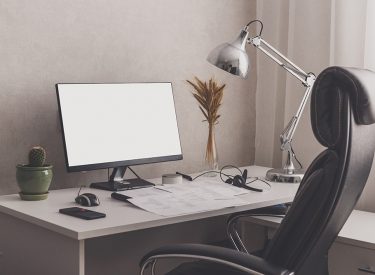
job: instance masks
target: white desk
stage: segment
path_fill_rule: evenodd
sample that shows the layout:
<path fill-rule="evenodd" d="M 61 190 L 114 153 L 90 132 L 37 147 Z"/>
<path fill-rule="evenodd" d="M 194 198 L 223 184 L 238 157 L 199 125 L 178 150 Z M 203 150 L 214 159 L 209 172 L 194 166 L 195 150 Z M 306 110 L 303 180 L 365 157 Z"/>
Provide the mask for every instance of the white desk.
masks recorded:
<path fill-rule="evenodd" d="M 107 213 L 107 218 L 87 221 L 57 213 L 60 208 L 75 206 L 74 199 L 77 193 L 77 189 L 67 189 L 51 191 L 47 200 L 34 202 L 20 201 L 18 194 L 4 196 L 0 196 L 0 274 L 45 274 L 82 275 L 89 270 L 91 275 L 92 268 L 87 268 L 87 258 L 94 259 L 106 249 L 105 258 L 116 273 L 106 273 L 110 274 L 128 274 L 120 263 L 115 262 L 120 260 L 119 251 L 131 247 L 136 251 L 140 245 L 147 246 L 143 251 L 151 249 L 148 243 L 167 233 L 169 226 L 191 221 L 201 220 L 233 213 L 292 201 L 299 185 L 293 184 L 271 183 L 272 189 L 261 193 L 253 192 L 240 196 L 249 203 L 243 206 L 172 217 L 164 217 L 144 211 L 129 204 L 115 200 L 110 197 L 111 192 L 91 189 L 86 191 L 98 194 L 102 204 L 92 210 Z M 249 169 L 249 176 L 264 176 L 268 168 L 252 166 Z M 160 179 L 150 180 L 156 184 L 160 184 Z M 149 232 L 142 235 L 134 232 Z M 142 240 L 135 241 L 136 236 Z M 124 273 L 117 273 L 122 269 Z M 115 248 L 120 243 L 122 244 Z"/>

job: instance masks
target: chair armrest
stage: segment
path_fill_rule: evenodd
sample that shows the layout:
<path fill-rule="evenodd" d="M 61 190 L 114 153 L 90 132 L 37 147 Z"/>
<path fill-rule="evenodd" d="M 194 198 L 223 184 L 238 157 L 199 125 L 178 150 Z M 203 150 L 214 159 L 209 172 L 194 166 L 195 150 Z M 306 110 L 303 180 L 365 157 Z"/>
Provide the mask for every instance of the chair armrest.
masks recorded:
<path fill-rule="evenodd" d="M 275 217 L 284 218 L 289 206 L 286 204 L 280 204 L 282 205 L 277 205 L 256 209 L 241 212 L 230 215 L 227 221 L 227 231 L 229 235 L 229 233 L 233 226 L 235 226 L 236 222 L 240 219 L 248 217 L 253 217 L 260 216 L 267 217 L 267 216 L 271 217 Z"/>
<path fill-rule="evenodd" d="M 223 264 L 248 273 L 252 275 L 254 271 L 260 273 L 270 275 L 283 275 L 292 274 L 294 273 L 282 268 L 271 264 L 261 258 L 231 249 L 209 245 L 195 244 L 175 244 L 161 247 L 150 252 L 141 260 L 140 264 L 143 268 L 155 260 L 163 258 L 190 258 L 214 262 L 219 264 Z"/>
<path fill-rule="evenodd" d="M 252 216 L 269 216 L 284 217 L 286 214 L 290 205 L 290 203 L 286 203 L 284 204 L 274 205 L 266 207 L 255 209 L 245 211 L 237 213 L 232 214 L 229 218 L 228 220 L 230 220 L 236 217 L 243 218 L 241 217 Z"/>
<path fill-rule="evenodd" d="M 237 221 L 243 218 L 250 217 L 263 216 L 277 217 L 284 218 L 288 208 L 287 204 L 278 205 L 272 206 L 256 209 L 246 211 L 233 214 L 228 218 L 227 223 L 227 234 L 229 238 L 232 242 L 234 246 L 237 250 L 242 252 L 249 253 L 238 232 L 236 227 Z"/>

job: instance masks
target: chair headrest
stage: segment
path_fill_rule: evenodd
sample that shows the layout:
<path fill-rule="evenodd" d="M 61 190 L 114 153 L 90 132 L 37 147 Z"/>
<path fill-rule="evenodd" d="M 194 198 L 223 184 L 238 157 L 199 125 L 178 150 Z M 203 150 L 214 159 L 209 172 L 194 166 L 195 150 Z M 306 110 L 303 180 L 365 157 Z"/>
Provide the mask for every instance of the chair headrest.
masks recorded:
<path fill-rule="evenodd" d="M 311 118 L 313 131 L 317 139 L 323 146 L 330 147 L 335 147 L 340 140 L 342 119 L 341 115 L 342 108 L 345 108 L 343 100 L 344 93 L 348 93 L 354 117 L 357 124 L 367 125 L 375 123 L 375 73 L 369 70 L 354 68 L 334 67 L 330 67 L 321 72 L 317 78 L 313 87 L 311 101 Z"/>

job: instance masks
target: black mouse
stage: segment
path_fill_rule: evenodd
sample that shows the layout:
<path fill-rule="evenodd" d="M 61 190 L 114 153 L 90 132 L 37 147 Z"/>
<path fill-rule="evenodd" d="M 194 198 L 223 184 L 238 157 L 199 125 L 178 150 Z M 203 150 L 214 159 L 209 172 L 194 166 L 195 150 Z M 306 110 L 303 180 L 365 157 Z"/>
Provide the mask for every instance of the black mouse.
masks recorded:
<path fill-rule="evenodd" d="M 76 197 L 75 200 L 77 203 L 83 206 L 98 206 L 100 203 L 99 199 L 95 194 L 89 193 L 85 193 Z"/>

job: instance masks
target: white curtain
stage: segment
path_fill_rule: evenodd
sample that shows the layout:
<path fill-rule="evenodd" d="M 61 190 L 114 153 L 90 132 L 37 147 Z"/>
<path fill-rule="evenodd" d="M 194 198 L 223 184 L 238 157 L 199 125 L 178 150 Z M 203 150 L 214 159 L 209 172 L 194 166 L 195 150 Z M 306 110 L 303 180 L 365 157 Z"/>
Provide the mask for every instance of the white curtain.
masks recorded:
<path fill-rule="evenodd" d="M 336 0 L 331 3 L 334 10 L 332 16 L 333 20 L 332 29 L 332 38 L 331 49 L 332 53 L 331 58 L 331 63 L 337 65 L 361 67 L 367 68 L 375 71 L 375 1 L 371 0 L 360 0 L 356 1 L 348 0 Z"/>
<path fill-rule="evenodd" d="M 369 69 L 375 71 L 375 1 L 368 0 L 367 2 L 366 13 L 366 22 L 365 43 L 364 65 L 364 66 Z"/>
<path fill-rule="evenodd" d="M 257 0 L 257 17 L 264 22 L 264 38 L 277 48 L 303 69 L 318 74 L 326 67 L 336 65 L 343 66 L 367 68 L 375 71 L 375 0 L 291 0 L 275 1 Z M 303 95 L 304 90 L 301 84 L 276 65 L 258 53 L 257 65 L 256 140 L 255 164 L 273 167 L 281 167 L 283 162 L 279 148 L 278 135 L 297 109 Z M 293 142 L 295 152 L 306 168 L 310 163 L 323 148 L 316 141 L 311 131 L 309 106 L 307 106 L 296 132 Z M 375 169 L 372 169 L 371 175 L 357 207 L 364 210 L 375 211 Z"/>
<path fill-rule="evenodd" d="M 361 0 L 357 1 L 345 0 L 335 0 L 332 5 L 335 9 L 333 14 L 334 22 L 332 29 L 333 33 L 331 47 L 331 62 L 335 65 L 358 67 L 366 68 L 375 71 L 375 1 L 371 0 Z M 369 179 L 356 208 L 375 212 L 375 165 L 373 165 Z"/>

